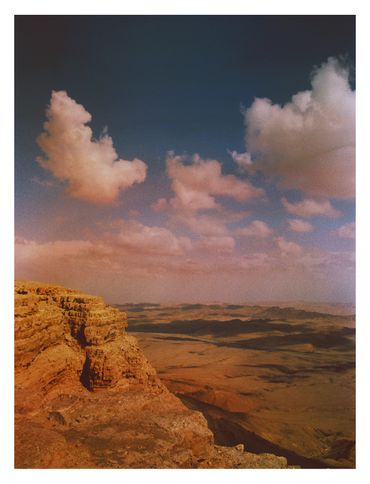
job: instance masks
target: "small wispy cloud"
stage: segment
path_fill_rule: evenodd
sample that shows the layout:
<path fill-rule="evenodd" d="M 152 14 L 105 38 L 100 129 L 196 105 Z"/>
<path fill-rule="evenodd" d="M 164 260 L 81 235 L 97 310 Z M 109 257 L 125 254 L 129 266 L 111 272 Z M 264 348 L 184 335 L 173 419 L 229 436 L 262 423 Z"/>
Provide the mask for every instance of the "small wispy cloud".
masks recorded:
<path fill-rule="evenodd" d="M 246 152 L 242 153 L 238 153 L 236 150 L 232 151 L 228 150 L 229 154 L 236 163 L 241 171 L 245 171 L 252 165 L 252 161 L 250 153 Z"/>
<path fill-rule="evenodd" d="M 264 222 L 259 220 L 255 220 L 248 225 L 248 226 L 237 229 L 235 232 L 236 235 L 244 237 L 265 238 L 270 236 L 273 232 L 271 228 Z"/>
<path fill-rule="evenodd" d="M 280 251 L 283 256 L 300 256 L 303 252 L 303 247 L 298 244 L 292 241 L 290 241 L 281 236 L 276 238 L 276 242 L 278 247 Z"/>
<path fill-rule="evenodd" d="M 302 217 L 307 218 L 314 216 L 326 216 L 332 218 L 336 218 L 342 215 L 340 211 L 334 208 L 329 200 L 323 200 L 305 199 L 301 201 L 297 202 L 289 202 L 286 198 L 282 198 L 281 202 L 286 211 L 291 214 Z"/>
<path fill-rule="evenodd" d="M 194 244 L 194 248 L 199 251 L 206 251 L 212 253 L 216 253 L 227 254 L 232 253 L 235 247 L 235 241 L 233 237 L 229 236 L 208 236 L 206 237 L 201 237 L 199 241 Z"/>
<path fill-rule="evenodd" d="M 50 188 L 55 186 L 55 182 L 54 182 L 51 180 L 45 179 L 41 179 L 37 177 L 32 177 L 30 181 L 44 187 Z"/>
<path fill-rule="evenodd" d="M 333 234 L 340 238 L 347 239 L 355 239 L 355 224 L 356 223 L 352 222 L 343 225 L 333 232 L 335 233 Z"/>
<path fill-rule="evenodd" d="M 295 232 L 302 233 L 306 233 L 311 232 L 315 229 L 314 228 L 312 224 L 306 221 L 299 219 L 289 219 L 288 222 L 290 230 Z"/>

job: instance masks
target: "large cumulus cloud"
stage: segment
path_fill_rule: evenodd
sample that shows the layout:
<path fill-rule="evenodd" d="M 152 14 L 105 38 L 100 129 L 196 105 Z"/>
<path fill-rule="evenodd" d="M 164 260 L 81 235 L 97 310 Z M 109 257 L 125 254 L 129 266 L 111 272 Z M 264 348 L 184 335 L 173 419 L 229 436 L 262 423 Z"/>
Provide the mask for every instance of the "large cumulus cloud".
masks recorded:
<path fill-rule="evenodd" d="M 103 134 L 98 140 L 94 140 L 92 130 L 86 124 L 91 121 L 91 114 L 87 112 L 85 108 L 69 97 L 65 91 L 53 91 L 46 115 L 48 120 L 44 125 L 44 132 L 38 137 L 37 142 L 48 157 L 38 159 L 41 166 L 51 172 L 55 177 L 68 183 L 68 193 L 73 197 L 97 204 L 111 204 L 118 200 L 120 191 L 126 189 L 136 183 L 144 182 L 146 175 L 146 164 L 137 158 L 132 161 L 118 159 L 117 153 L 114 148 L 112 138 L 107 134 Z"/>
<path fill-rule="evenodd" d="M 245 114 L 247 148 L 256 161 L 255 166 L 262 169 L 269 176 L 277 177 L 281 188 L 286 189 L 294 188 L 302 190 L 306 195 L 316 198 L 333 198 L 348 199 L 354 197 L 355 185 L 355 92 L 350 88 L 348 71 L 335 58 L 329 58 L 327 62 L 313 72 L 311 84 L 313 89 L 295 94 L 289 103 L 281 106 L 266 98 L 257 98 Z"/>

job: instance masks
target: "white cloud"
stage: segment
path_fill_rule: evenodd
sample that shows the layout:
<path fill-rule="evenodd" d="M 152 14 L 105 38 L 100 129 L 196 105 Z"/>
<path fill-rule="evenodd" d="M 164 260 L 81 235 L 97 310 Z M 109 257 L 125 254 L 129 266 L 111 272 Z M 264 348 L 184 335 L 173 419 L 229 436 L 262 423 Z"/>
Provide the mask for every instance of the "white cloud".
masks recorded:
<path fill-rule="evenodd" d="M 132 161 L 118 159 L 117 153 L 114 148 L 112 138 L 105 132 L 98 140 L 94 140 L 91 128 L 86 125 L 91 121 L 91 116 L 82 105 L 78 104 L 63 91 L 54 92 L 53 90 L 49 107 L 46 112 L 48 121 L 44 123 L 44 132 L 40 134 L 37 141 L 42 150 L 46 153 L 47 157 L 37 159 L 41 166 L 51 172 L 57 178 L 68 183 L 67 191 L 73 197 L 97 204 L 111 204 L 118 200 L 120 191 L 128 188 L 137 183 L 144 182 L 146 175 L 146 164 L 137 158 Z"/>
<path fill-rule="evenodd" d="M 341 216 L 341 212 L 333 207 L 329 200 L 321 200 L 305 199 L 299 202 L 289 202 L 286 198 L 282 198 L 282 203 L 286 211 L 291 214 L 302 217 L 322 216 L 326 216 L 332 218 L 336 218 Z"/>
<path fill-rule="evenodd" d="M 249 168 L 252 164 L 252 162 L 250 153 L 246 152 L 242 153 L 238 153 L 237 151 L 228 151 L 233 160 L 237 163 L 238 166 L 241 171 L 244 171 Z"/>
<path fill-rule="evenodd" d="M 262 189 L 254 187 L 250 182 L 240 180 L 232 175 L 223 175 L 222 170 L 221 163 L 216 160 L 204 160 L 196 155 L 193 157 L 192 164 L 188 165 L 184 164 L 185 158 L 170 153 L 167 159 L 167 172 L 169 177 L 172 181 L 172 189 L 175 193 L 175 197 L 171 199 L 171 204 L 174 208 L 191 211 L 195 211 L 203 209 L 212 209 L 220 207 L 215 198 L 218 195 L 229 197 L 240 202 L 244 202 L 256 198 L 261 197 L 265 194 Z"/>
<path fill-rule="evenodd" d="M 299 219 L 289 219 L 288 222 L 290 230 L 300 233 L 306 233 L 311 232 L 315 229 L 314 228 L 312 224 L 306 221 Z"/>
<path fill-rule="evenodd" d="M 301 92 L 293 96 L 290 102 L 282 106 L 275 104 L 270 100 L 257 98 L 245 114 L 247 148 L 254 157 L 259 159 L 254 165 L 272 177 L 276 176 L 282 189 L 299 188 L 307 195 L 316 198 L 337 198 L 348 199 L 354 197 L 355 183 L 355 92 L 351 90 L 348 79 L 348 70 L 339 65 L 337 59 L 329 58 L 327 62 L 314 71 L 311 82 L 312 90 Z"/>

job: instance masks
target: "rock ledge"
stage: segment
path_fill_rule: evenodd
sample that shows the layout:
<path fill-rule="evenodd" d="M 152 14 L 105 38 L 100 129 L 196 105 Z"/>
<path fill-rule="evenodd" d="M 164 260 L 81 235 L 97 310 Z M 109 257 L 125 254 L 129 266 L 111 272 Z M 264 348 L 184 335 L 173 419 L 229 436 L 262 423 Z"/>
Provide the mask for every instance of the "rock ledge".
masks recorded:
<path fill-rule="evenodd" d="M 287 468 L 286 459 L 269 454 L 254 455 L 245 451 L 241 445 L 231 448 L 214 446 L 213 437 L 202 414 L 187 408 L 164 386 L 138 346 L 136 339 L 126 333 L 127 323 L 126 314 L 108 305 L 100 298 L 57 286 L 18 280 L 15 284 L 15 468 Z"/>

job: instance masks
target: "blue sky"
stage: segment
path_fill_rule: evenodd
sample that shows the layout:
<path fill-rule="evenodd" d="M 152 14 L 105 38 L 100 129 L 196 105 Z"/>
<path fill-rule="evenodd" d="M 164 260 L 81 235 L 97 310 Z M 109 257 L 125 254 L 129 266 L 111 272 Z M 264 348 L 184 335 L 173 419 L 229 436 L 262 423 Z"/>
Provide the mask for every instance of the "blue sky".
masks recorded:
<path fill-rule="evenodd" d="M 355 25 L 354 16 L 155 16 L 37 17 L 16 17 L 16 276 L 65 284 L 104 295 L 108 300 L 209 301 L 242 302 L 271 299 L 296 299 L 352 302 L 354 298 L 354 139 Z M 110 136 L 117 157 L 95 159 L 102 150 L 96 147 L 105 132 Z M 87 135 L 86 126 L 91 126 L 96 143 L 76 144 L 73 132 Z M 49 122 L 55 129 L 41 143 L 36 141 L 44 129 L 49 104 Z M 292 109 L 287 105 L 295 94 L 309 91 L 310 100 L 302 95 Z M 92 116 L 91 122 L 82 121 L 83 116 L 73 100 Z M 127 160 L 120 168 L 112 169 L 117 160 Z M 111 168 L 98 171 L 106 162 Z"/>

